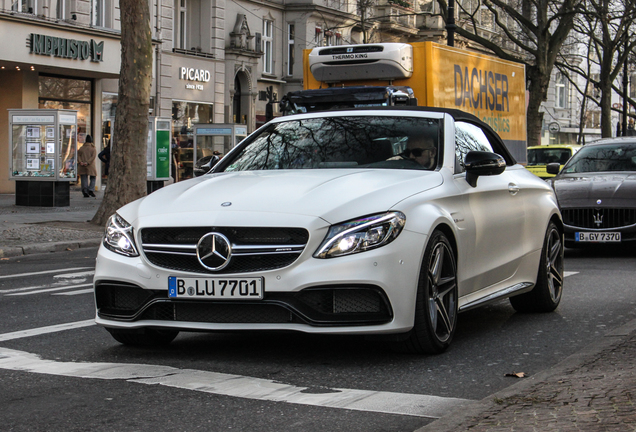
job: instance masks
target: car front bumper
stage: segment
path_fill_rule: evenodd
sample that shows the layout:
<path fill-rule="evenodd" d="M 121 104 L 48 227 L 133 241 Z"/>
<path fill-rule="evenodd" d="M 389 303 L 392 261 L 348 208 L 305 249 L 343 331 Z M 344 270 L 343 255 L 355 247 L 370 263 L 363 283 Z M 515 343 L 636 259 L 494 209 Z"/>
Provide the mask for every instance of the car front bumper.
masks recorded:
<path fill-rule="evenodd" d="M 151 264 L 144 256 L 126 257 L 115 253 L 101 246 L 98 255 L 94 281 L 97 307 L 96 323 L 105 327 L 134 329 L 145 327 L 167 328 L 190 331 L 290 330 L 310 333 L 385 334 L 406 332 L 413 327 L 418 277 L 427 236 L 405 230 L 395 241 L 377 249 L 341 257 L 320 260 L 312 256 L 320 239 L 310 242 L 295 262 L 288 267 L 260 272 L 222 275 L 226 277 L 263 277 L 264 296 L 262 300 L 217 300 L 181 298 L 175 299 L 167 298 L 169 276 L 205 278 L 219 275 L 194 273 L 165 269 Z"/>

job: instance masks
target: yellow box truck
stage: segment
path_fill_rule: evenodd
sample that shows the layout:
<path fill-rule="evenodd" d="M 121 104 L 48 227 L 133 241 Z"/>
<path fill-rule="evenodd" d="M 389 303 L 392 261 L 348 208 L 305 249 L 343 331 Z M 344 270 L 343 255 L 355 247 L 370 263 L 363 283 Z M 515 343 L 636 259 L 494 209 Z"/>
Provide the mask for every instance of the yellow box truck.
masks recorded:
<path fill-rule="evenodd" d="M 495 57 L 429 42 L 412 43 L 388 43 L 323 47 L 305 50 L 303 58 L 304 91 L 288 93 L 285 107 L 293 112 L 332 107 L 355 106 L 415 104 L 422 106 L 453 108 L 472 113 L 491 126 L 503 139 L 511 152 L 519 162 L 526 162 L 526 90 L 524 65 Z"/>

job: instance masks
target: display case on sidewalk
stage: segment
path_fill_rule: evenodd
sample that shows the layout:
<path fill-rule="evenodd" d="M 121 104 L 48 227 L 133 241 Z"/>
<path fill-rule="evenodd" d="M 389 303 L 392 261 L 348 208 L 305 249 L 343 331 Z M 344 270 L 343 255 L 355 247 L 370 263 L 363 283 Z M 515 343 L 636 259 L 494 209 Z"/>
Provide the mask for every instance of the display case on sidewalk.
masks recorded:
<path fill-rule="evenodd" d="M 53 207 L 70 205 L 70 182 L 77 181 L 76 161 L 77 157 L 77 112 L 72 110 L 30 109 L 9 110 L 9 129 L 10 151 L 9 157 L 10 179 L 16 181 L 16 205 Z"/>

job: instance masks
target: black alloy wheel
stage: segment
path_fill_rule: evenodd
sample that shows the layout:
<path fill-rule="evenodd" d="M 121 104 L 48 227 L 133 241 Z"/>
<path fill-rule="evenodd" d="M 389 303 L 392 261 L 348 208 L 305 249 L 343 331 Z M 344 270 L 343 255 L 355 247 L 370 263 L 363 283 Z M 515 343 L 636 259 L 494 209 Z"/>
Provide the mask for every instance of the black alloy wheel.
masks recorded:
<path fill-rule="evenodd" d="M 557 308 L 560 302 L 562 295 L 564 283 L 564 247 L 563 234 L 553 222 L 550 222 L 547 228 L 540 260 L 536 285 L 530 292 L 516 296 L 510 298 L 510 302 L 514 309 L 519 312 L 552 312 Z"/>
<path fill-rule="evenodd" d="M 414 326 L 405 340 L 395 343 L 394 349 L 405 352 L 435 354 L 442 353 L 449 347 L 456 329 L 458 308 L 457 271 L 453 249 L 447 237 L 440 231 L 434 231 L 427 246 L 419 277 Z"/>

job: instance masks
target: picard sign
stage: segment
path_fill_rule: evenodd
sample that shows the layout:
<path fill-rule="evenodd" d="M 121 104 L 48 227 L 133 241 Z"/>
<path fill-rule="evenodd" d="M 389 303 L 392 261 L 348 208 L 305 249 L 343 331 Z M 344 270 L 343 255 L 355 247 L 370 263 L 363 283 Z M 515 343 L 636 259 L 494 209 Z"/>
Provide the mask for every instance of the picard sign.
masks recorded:
<path fill-rule="evenodd" d="M 89 41 L 84 41 L 37 34 L 32 33 L 30 39 L 30 53 L 34 54 L 65 58 L 76 60 L 89 60 L 93 62 L 103 62 L 104 41 L 97 43 L 93 38 Z"/>

